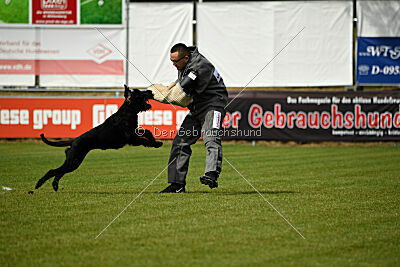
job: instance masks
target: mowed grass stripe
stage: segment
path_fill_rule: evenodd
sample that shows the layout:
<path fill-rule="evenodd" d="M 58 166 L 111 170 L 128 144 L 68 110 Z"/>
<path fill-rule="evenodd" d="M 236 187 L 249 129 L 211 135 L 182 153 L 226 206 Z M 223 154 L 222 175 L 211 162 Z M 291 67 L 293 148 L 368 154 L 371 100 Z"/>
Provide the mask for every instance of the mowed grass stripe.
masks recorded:
<path fill-rule="evenodd" d="M 287 146 L 275 147 L 225 143 L 224 156 L 292 223 L 308 238 L 304 240 L 224 161 L 219 188 L 212 190 L 200 184 L 199 177 L 204 171 L 205 151 L 202 143 L 194 145 L 187 182 L 187 194 L 160 195 L 156 193 L 167 185 L 165 172 L 96 240 L 93 239 L 168 163 L 170 143 L 158 149 L 138 147 L 126 147 L 119 150 L 91 151 L 79 169 L 65 176 L 60 183 L 60 191 L 56 193 L 51 189 L 51 180 L 33 194 L 27 193 L 48 169 L 58 167 L 64 160 L 64 149 L 50 147 L 39 142 L 0 142 L 0 185 L 12 187 L 13 191 L 0 191 L 0 228 L 0 266 L 40 265 L 91 266 L 173 265 L 194 266 L 271 265 L 399 265 L 400 231 L 399 197 L 400 189 L 400 152 L 396 146 Z"/>

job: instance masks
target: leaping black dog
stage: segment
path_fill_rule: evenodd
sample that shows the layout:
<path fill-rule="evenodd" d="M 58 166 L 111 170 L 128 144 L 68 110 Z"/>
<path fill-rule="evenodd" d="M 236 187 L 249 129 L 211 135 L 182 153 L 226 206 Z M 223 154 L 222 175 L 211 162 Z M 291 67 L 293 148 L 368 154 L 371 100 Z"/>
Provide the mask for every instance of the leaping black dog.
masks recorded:
<path fill-rule="evenodd" d="M 71 172 L 77 169 L 80 165 L 89 151 L 93 149 L 117 149 L 121 148 L 127 144 L 135 146 L 142 145 L 146 147 L 153 147 L 157 148 L 162 146 L 162 142 L 156 141 L 150 130 L 142 130 L 138 131 L 138 121 L 137 114 L 142 111 L 146 111 L 152 107 L 147 101 L 153 98 L 152 92 L 148 90 L 142 91 L 136 89 L 130 90 L 125 84 L 125 90 L 124 94 L 125 100 L 123 104 L 118 111 L 107 119 L 100 125 L 71 140 L 54 142 L 47 140 L 42 133 L 41 136 L 42 141 L 49 145 L 58 147 L 71 146 L 65 149 L 66 159 L 62 166 L 58 168 L 49 170 L 37 183 L 35 187 L 37 189 L 43 185 L 50 178 L 55 177 L 52 183 L 53 189 L 57 192 L 59 181 L 64 174 Z"/>

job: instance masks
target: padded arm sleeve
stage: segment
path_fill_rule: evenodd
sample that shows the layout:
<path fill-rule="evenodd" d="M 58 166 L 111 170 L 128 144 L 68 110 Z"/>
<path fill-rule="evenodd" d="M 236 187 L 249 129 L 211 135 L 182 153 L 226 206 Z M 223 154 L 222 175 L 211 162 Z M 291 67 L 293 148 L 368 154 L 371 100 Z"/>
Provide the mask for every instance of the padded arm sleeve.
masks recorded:
<path fill-rule="evenodd" d="M 189 105 L 192 101 L 192 97 L 187 96 L 182 90 L 179 84 L 180 83 L 175 83 L 172 83 L 167 87 L 160 84 L 155 84 L 147 88 L 147 89 L 152 91 L 153 92 L 154 100 L 158 101 L 158 102 L 171 104 L 176 105 L 183 107 L 185 107 Z"/>

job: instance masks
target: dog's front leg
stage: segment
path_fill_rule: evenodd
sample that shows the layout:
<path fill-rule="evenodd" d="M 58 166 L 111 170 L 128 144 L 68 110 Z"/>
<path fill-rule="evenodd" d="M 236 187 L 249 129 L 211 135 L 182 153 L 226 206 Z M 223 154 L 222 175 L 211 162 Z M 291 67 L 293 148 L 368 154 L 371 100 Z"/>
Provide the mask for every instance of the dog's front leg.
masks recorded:
<path fill-rule="evenodd" d="M 157 148 L 162 146 L 163 143 L 158 141 L 154 142 L 144 137 L 137 137 L 129 143 L 130 145 L 137 146 L 142 145 L 146 147 L 153 147 Z"/>
<path fill-rule="evenodd" d="M 142 145 L 146 147 L 153 147 L 157 148 L 162 146 L 163 143 L 155 140 L 155 139 L 149 130 L 145 130 L 147 131 L 141 136 L 137 136 L 137 135 L 131 137 L 128 143 L 131 145 L 136 146 Z M 149 134 L 150 132 L 150 136 Z"/>
<path fill-rule="evenodd" d="M 147 129 L 146 128 L 143 136 L 143 137 L 147 139 L 150 143 L 151 145 L 149 146 L 157 148 L 161 146 L 162 146 L 163 143 L 158 141 L 157 142 L 153 135 L 151 131 Z"/>

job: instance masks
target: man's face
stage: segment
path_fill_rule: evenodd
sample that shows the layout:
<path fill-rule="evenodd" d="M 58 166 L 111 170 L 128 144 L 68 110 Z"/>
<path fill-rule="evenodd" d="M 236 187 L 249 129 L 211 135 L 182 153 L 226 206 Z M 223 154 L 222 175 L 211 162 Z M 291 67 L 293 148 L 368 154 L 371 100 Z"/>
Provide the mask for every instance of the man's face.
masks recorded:
<path fill-rule="evenodd" d="M 179 52 L 174 52 L 170 54 L 170 59 L 173 64 L 177 69 L 178 70 L 182 70 L 184 69 L 186 65 L 189 60 L 189 56 L 183 56 L 179 55 Z"/>

